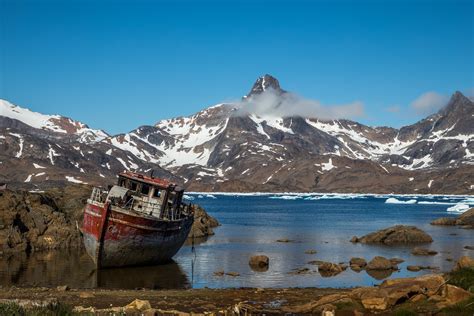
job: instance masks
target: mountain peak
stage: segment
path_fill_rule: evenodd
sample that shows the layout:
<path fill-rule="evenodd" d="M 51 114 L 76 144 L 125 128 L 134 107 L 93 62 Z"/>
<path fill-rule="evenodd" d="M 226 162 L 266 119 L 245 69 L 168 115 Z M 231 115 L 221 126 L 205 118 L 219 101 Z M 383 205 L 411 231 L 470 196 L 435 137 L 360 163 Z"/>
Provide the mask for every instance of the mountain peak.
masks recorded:
<path fill-rule="evenodd" d="M 459 91 L 456 91 L 451 97 L 447 105 L 444 109 L 441 110 L 442 113 L 453 112 L 458 112 L 460 109 L 462 113 L 463 112 L 466 111 L 471 112 L 474 110 L 473 105 L 474 105 L 473 101 L 472 101 Z"/>
<path fill-rule="evenodd" d="M 279 82 L 276 78 L 271 75 L 267 74 L 265 74 L 257 79 L 249 93 L 243 98 L 247 98 L 253 95 L 257 95 L 262 93 L 268 90 L 268 89 L 272 89 L 276 91 L 281 94 L 285 92 L 285 91 L 281 89 Z"/>

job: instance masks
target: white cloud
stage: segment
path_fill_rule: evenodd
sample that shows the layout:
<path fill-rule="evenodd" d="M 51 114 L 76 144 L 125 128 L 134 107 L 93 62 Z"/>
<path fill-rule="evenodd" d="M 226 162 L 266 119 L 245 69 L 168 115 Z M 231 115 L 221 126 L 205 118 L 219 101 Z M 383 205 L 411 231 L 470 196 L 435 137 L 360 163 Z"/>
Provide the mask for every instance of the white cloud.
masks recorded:
<path fill-rule="evenodd" d="M 449 98 L 446 96 L 433 91 L 425 93 L 421 95 L 411 103 L 411 107 L 419 114 L 431 114 L 437 111 L 447 104 Z"/>
<path fill-rule="evenodd" d="M 306 99 L 292 93 L 288 93 L 281 94 L 272 89 L 268 89 L 263 93 L 253 96 L 238 103 L 238 110 L 237 114 L 253 113 L 261 117 L 285 117 L 298 116 L 308 118 L 331 119 L 351 119 L 365 115 L 363 102 L 357 101 L 347 104 L 329 106 L 323 105 L 318 101 L 314 100 Z"/>

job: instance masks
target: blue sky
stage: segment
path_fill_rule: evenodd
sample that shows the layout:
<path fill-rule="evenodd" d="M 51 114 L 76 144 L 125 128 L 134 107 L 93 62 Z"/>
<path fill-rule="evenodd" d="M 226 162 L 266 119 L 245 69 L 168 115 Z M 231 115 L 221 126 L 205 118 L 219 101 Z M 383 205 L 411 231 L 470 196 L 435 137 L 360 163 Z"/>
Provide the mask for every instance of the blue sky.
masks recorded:
<path fill-rule="evenodd" d="M 283 88 L 326 105 L 342 105 L 358 101 L 363 103 L 364 115 L 357 120 L 370 125 L 399 126 L 413 122 L 436 109 L 454 90 L 471 91 L 474 87 L 474 1 L 142 1 L 40 1 L 0 0 L 0 98 L 36 111 L 50 114 L 57 113 L 82 121 L 95 128 L 102 128 L 111 133 L 126 132 L 140 125 L 152 124 L 161 119 L 190 114 L 218 102 L 235 100 L 246 94 L 258 76 L 269 73 L 277 77 Z"/>

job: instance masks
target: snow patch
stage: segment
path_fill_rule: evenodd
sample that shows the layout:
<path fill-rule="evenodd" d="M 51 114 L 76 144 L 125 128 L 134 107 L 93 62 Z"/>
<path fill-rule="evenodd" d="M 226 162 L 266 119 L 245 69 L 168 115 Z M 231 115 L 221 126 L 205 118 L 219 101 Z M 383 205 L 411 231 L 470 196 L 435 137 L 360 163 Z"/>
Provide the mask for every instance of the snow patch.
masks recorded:
<path fill-rule="evenodd" d="M 67 181 L 74 183 L 83 184 L 87 184 L 87 183 L 75 178 L 72 176 L 66 176 L 64 177 L 68 180 Z"/>

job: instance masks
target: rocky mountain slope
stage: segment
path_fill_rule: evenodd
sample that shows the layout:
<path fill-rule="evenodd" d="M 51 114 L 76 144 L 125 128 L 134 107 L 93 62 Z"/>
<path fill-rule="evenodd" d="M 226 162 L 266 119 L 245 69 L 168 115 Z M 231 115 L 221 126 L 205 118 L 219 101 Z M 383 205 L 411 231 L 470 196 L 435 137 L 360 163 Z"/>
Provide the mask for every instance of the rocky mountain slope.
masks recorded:
<path fill-rule="evenodd" d="M 282 191 L 436 193 L 474 193 L 474 103 L 459 92 L 455 93 L 444 109 L 414 124 L 397 129 L 386 127 L 370 127 L 350 120 L 321 118 L 286 113 L 281 109 L 298 101 L 295 95 L 282 89 L 276 78 L 266 75 L 257 80 L 247 95 L 239 102 L 215 105 L 188 117 L 180 117 L 161 121 L 153 126 L 142 126 L 128 133 L 110 136 L 67 118 L 40 115 L 32 121 L 32 112 L 11 105 L 4 100 L 0 105 L 0 180 L 23 185 L 28 184 L 44 185 L 44 181 L 82 181 L 90 183 L 104 183 L 124 168 L 143 171 L 157 170 L 157 175 L 171 177 L 191 190 L 206 191 Z"/>

